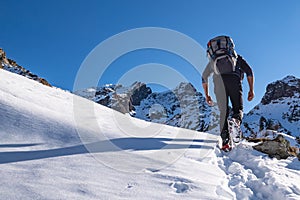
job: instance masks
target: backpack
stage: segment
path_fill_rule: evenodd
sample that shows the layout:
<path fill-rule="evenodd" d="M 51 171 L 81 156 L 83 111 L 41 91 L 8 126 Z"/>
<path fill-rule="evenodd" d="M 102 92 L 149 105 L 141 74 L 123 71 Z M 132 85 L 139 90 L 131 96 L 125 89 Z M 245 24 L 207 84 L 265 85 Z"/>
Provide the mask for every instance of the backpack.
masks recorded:
<path fill-rule="evenodd" d="M 213 65 L 212 66 L 215 73 L 219 75 L 220 74 L 229 74 L 235 71 L 237 58 L 237 54 L 235 50 L 234 49 L 234 45 L 235 47 L 233 40 L 228 36 L 219 36 L 210 40 L 207 45 L 207 53 L 209 58 Z"/>

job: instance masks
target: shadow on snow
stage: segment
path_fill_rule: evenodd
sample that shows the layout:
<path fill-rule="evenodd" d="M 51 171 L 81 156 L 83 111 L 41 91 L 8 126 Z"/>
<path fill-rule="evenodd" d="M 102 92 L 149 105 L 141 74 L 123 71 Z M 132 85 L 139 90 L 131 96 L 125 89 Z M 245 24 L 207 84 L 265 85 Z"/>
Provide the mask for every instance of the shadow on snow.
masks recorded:
<path fill-rule="evenodd" d="M 42 150 L 26 151 L 22 151 L 0 152 L 0 164 L 41 159 L 66 156 L 80 154 L 93 153 L 110 152 L 114 152 L 126 150 L 137 151 L 149 150 L 172 149 L 184 149 L 188 148 L 209 149 L 213 149 L 213 147 L 194 143 L 216 143 L 216 140 L 203 140 L 181 139 L 159 138 L 118 138 L 104 141 L 100 141 L 83 145 L 84 144 L 68 147 L 59 148 L 53 149 Z M 0 147 L 19 147 L 34 146 L 39 144 L 9 144 L 5 145 L 0 145 Z M 187 142 L 187 144 L 172 144 L 173 142 Z M 167 144 L 170 142 L 171 144 Z"/>

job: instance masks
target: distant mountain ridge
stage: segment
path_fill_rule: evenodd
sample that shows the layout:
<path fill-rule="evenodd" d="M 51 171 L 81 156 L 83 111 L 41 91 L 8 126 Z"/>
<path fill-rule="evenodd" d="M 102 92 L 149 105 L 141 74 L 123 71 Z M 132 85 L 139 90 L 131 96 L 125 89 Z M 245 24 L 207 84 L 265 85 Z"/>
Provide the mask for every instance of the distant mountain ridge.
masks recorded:
<path fill-rule="evenodd" d="M 1 48 L 0 49 L 0 69 L 3 69 L 26 77 L 30 79 L 34 80 L 43 84 L 51 87 L 50 83 L 45 79 L 40 77 L 35 74 L 34 74 L 28 70 L 17 64 L 17 62 L 13 60 L 6 57 L 6 55 L 5 51 Z"/>
<path fill-rule="evenodd" d="M 102 87 L 95 88 L 91 88 L 75 92 L 79 95 L 124 113 L 129 113 L 133 116 L 148 121 L 162 123 L 174 126 L 200 131 L 206 131 L 218 127 L 218 111 L 217 106 L 211 107 L 206 104 L 204 96 L 199 92 L 197 92 L 193 85 L 189 83 L 181 83 L 173 90 L 162 92 L 153 92 L 144 83 L 136 82 L 127 88 L 121 85 L 106 85 Z M 271 83 L 267 86 L 265 94 L 260 103 L 252 109 L 249 113 L 245 114 L 242 127 L 245 136 L 255 137 L 268 129 L 285 133 L 299 137 L 300 129 L 300 79 L 293 76 L 288 76 L 280 80 Z M 134 101 L 132 99 L 139 99 Z"/>
<path fill-rule="evenodd" d="M 266 91 L 260 103 L 247 113 L 244 118 L 244 131 L 246 135 L 254 135 L 267 129 L 273 130 L 286 133 L 294 136 L 299 137 L 300 131 L 300 79 L 293 76 L 287 76 L 281 80 L 278 80 L 271 83 L 266 87 Z"/>
<path fill-rule="evenodd" d="M 216 107 L 210 107 L 205 103 L 205 99 L 201 93 L 196 91 L 192 84 L 188 83 L 180 83 L 175 89 L 163 92 L 152 92 L 152 90 L 143 83 L 139 82 L 135 82 L 131 86 L 127 87 L 120 85 L 115 85 L 109 84 L 102 87 L 94 88 L 90 88 L 75 92 L 75 94 L 79 95 L 123 113 L 128 113 L 137 118 L 153 122 L 167 124 L 173 126 L 200 131 L 207 131 L 217 126 L 217 119 L 218 113 Z"/>
<path fill-rule="evenodd" d="M 145 83 L 135 82 L 130 86 L 126 87 L 121 85 L 108 84 L 102 87 L 84 89 L 74 93 L 76 94 L 123 113 L 128 113 L 134 117 L 148 121 L 205 132 L 210 130 L 217 131 L 219 113 L 216 105 L 211 107 L 206 104 L 204 96 L 199 92 L 195 88 L 191 83 L 180 83 L 177 87 L 172 90 L 161 92 L 153 92 Z M 281 132 L 298 137 L 300 136 L 300 79 L 293 76 L 286 76 L 285 78 L 273 82 L 267 85 L 265 93 L 260 103 L 247 113 L 244 116 L 242 127 L 244 136 L 256 137 L 267 130 L 272 130 Z M 7 58 L 4 50 L 0 48 L 0 68 L 26 77 L 51 87 L 48 81 L 36 75 L 19 65 L 13 60 Z"/>

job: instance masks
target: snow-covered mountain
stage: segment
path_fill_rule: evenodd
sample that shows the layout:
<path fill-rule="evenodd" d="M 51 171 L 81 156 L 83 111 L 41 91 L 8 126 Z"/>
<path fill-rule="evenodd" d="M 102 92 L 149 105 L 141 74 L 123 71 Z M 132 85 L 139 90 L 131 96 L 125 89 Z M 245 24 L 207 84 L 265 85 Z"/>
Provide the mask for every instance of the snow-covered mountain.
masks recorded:
<path fill-rule="evenodd" d="M 205 103 L 205 99 L 201 93 L 196 91 L 192 84 L 188 83 L 180 83 L 175 89 L 171 91 L 167 91 L 159 93 L 153 93 L 149 95 L 145 99 L 141 101 L 140 105 L 136 106 L 135 109 L 136 114 L 135 117 L 148 121 L 167 124 L 173 126 L 194 130 L 201 131 L 207 131 L 215 127 L 217 123 L 217 113 L 216 107 L 210 107 Z"/>
<path fill-rule="evenodd" d="M 218 136 L 208 133 L 188 130 L 140 120 L 54 87 L 48 87 L 27 78 L 0 69 L 0 160 L 1 170 L 0 199 L 96 199 L 229 199 L 300 199 L 300 162 L 295 158 L 289 158 L 285 160 L 272 159 L 261 153 L 252 150 L 249 145 L 243 144 L 229 153 L 222 153 L 216 146 Z"/>
<path fill-rule="evenodd" d="M 161 92 L 152 92 L 151 88 L 147 87 L 146 84 L 140 82 L 136 82 L 128 87 L 120 85 L 106 85 L 102 87 L 94 88 L 90 88 L 74 92 L 78 95 L 123 113 L 129 113 L 135 117 L 146 121 L 153 122 L 200 131 L 207 131 L 216 127 L 218 123 L 217 124 L 218 111 L 216 106 L 210 107 L 205 103 L 205 99 L 201 93 L 196 91 L 193 85 L 189 83 L 181 83 L 173 90 Z"/>
<path fill-rule="evenodd" d="M 255 135 L 260 132 L 269 129 L 277 131 L 282 132 L 298 137 L 300 136 L 300 79 L 293 76 L 288 76 L 280 80 L 279 80 L 269 84 L 266 88 L 266 91 L 260 103 L 252 109 L 249 113 L 245 115 L 244 120 L 244 132 L 247 136 L 251 135 Z"/>
<path fill-rule="evenodd" d="M 95 88 L 91 88 L 76 92 L 79 95 L 124 113 L 130 113 L 134 117 L 148 121 L 154 122 L 200 131 L 207 131 L 214 128 L 218 125 L 218 110 L 216 106 L 211 107 L 206 104 L 205 99 L 201 93 L 197 91 L 190 83 L 180 83 L 174 90 L 162 92 L 153 92 L 143 83 L 137 82 L 128 87 L 120 85 L 107 85 L 103 87 Z M 300 102 L 299 98 L 300 92 L 300 80 L 292 76 L 288 76 L 283 79 L 272 83 L 267 86 L 266 92 L 262 99 L 260 104 L 254 107 L 249 113 L 245 114 L 244 121 L 242 128 L 245 136 L 255 137 L 267 129 L 269 129 L 299 137 L 300 131 Z"/>
<path fill-rule="evenodd" d="M 13 60 L 6 57 L 6 54 L 2 48 L 0 48 L 0 69 L 4 69 L 13 73 L 15 73 L 23 76 L 41 83 L 48 86 L 51 86 L 46 79 L 39 77 L 28 70 L 17 64 L 17 62 Z"/>

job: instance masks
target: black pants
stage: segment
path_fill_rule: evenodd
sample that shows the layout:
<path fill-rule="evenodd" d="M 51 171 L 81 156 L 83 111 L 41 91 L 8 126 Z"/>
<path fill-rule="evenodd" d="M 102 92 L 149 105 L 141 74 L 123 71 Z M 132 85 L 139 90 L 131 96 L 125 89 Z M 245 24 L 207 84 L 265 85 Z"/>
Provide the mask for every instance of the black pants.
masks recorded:
<path fill-rule="evenodd" d="M 216 97 L 217 102 L 220 112 L 220 127 L 221 137 L 223 141 L 223 144 L 227 142 L 229 138 L 228 126 L 227 119 L 229 115 L 229 107 L 228 103 L 229 99 L 230 99 L 232 107 L 232 117 L 240 120 L 241 121 L 243 117 L 243 107 L 242 90 L 242 86 L 240 77 L 235 75 L 224 75 L 220 76 L 215 76 L 214 79 L 214 90 Z"/>

